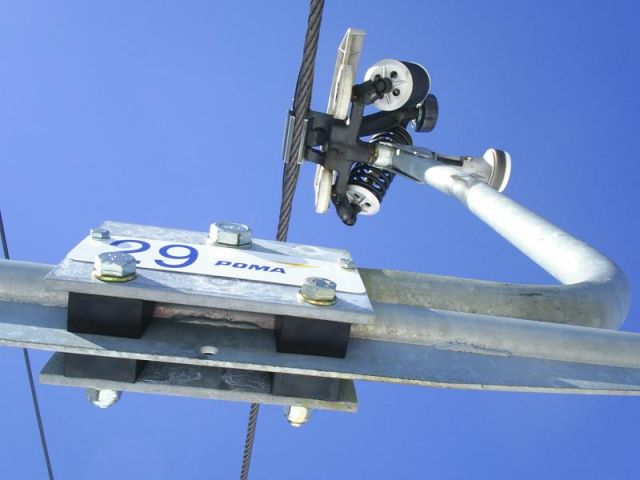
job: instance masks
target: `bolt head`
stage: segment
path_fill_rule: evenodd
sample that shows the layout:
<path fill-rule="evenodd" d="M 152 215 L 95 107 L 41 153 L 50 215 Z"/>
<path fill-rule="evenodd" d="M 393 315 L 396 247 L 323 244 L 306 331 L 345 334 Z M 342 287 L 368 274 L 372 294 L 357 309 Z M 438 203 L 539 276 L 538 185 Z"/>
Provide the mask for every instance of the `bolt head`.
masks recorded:
<path fill-rule="evenodd" d="M 109 252 L 96 255 L 94 262 L 94 272 L 97 277 L 102 277 L 125 278 L 135 275 L 136 271 L 136 261 L 134 257 L 129 254 L 121 252 Z"/>
<path fill-rule="evenodd" d="M 308 277 L 303 283 L 300 290 L 300 294 L 304 300 L 310 303 L 314 303 L 332 305 L 336 300 L 336 283 L 328 279 L 319 277 Z"/>
<path fill-rule="evenodd" d="M 90 230 L 91 238 L 93 239 L 102 240 L 109 239 L 110 237 L 110 232 L 108 229 L 99 227 L 97 228 L 93 228 Z"/>
<path fill-rule="evenodd" d="M 236 223 L 228 223 L 218 222 L 210 225 L 208 240 L 208 243 L 233 247 L 246 246 L 251 244 L 252 240 L 252 231 L 247 225 Z"/>
<path fill-rule="evenodd" d="M 341 258 L 340 257 L 339 263 L 340 267 L 347 270 L 352 270 L 356 268 L 356 266 L 354 262 L 351 258 L 345 257 Z"/>
<path fill-rule="evenodd" d="M 107 408 L 117 403 L 121 396 L 121 392 L 116 390 L 106 389 L 100 389 L 88 388 L 86 392 L 87 398 L 91 403 L 97 407 L 102 409 Z"/>
<path fill-rule="evenodd" d="M 305 407 L 299 406 L 286 406 L 284 412 L 286 418 L 290 425 L 297 428 L 300 427 L 309 421 L 311 414 L 311 410 Z"/>

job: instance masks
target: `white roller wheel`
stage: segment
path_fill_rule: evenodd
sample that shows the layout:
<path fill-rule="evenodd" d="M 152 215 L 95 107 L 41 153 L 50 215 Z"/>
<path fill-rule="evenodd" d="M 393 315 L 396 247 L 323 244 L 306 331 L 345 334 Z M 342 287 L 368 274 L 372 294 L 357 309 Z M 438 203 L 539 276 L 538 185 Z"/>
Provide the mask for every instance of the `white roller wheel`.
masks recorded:
<path fill-rule="evenodd" d="M 340 120 L 345 120 L 348 115 L 354 79 L 354 73 L 352 67 L 349 65 L 341 65 L 338 71 L 336 87 L 334 91 L 334 95 L 331 101 L 329 110 L 333 117 Z"/>
<path fill-rule="evenodd" d="M 411 63 L 412 68 L 417 67 L 422 70 L 418 76 L 426 78 L 414 79 L 413 75 L 406 63 L 395 59 L 385 59 L 377 62 L 369 68 L 365 74 L 365 81 L 374 80 L 377 76 L 390 78 L 393 86 L 392 90 L 381 98 L 375 101 L 373 105 L 377 108 L 383 111 L 391 111 L 396 110 L 404 106 L 410 101 L 415 100 L 416 104 L 423 100 L 427 94 L 430 82 L 428 74 L 424 68 L 420 65 Z"/>
<path fill-rule="evenodd" d="M 492 166 L 491 175 L 487 184 L 499 192 L 503 192 L 509 182 L 511 171 L 511 156 L 505 151 L 491 148 L 484 153 L 482 157 L 485 162 Z"/>
<path fill-rule="evenodd" d="M 359 213 L 361 215 L 375 215 L 380 209 L 380 203 L 377 197 L 372 192 L 365 188 L 358 185 L 348 185 L 347 189 L 345 193 L 349 202 L 353 205 L 358 205 L 361 209 Z"/>
<path fill-rule="evenodd" d="M 317 165 L 314 181 L 315 199 L 315 212 L 321 214 L 327 212 L 330 204 L 333 181 L 333 172 L 320 165 Z"/>

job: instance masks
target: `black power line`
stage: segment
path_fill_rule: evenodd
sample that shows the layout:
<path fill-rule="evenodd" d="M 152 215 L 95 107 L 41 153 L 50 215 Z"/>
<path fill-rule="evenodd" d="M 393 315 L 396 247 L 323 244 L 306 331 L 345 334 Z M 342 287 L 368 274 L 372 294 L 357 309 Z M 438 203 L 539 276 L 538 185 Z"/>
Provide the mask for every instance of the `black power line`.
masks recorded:
<path fill-rule="evenodd" d="M 2 244 L 3 258 L 8 260 L 10 258 L 6 236 L 1 210 L 0 211 L 0 240 Z"/>
<path fill-rule="evenodd" d="M 293 200 L 296 188 L 300 166 L 295 158 L 304 141 L 304 121 L 309 111 L 313 83 L 315 59 L 317 50 L 324 0 L 310 0 L 310 9 L 301 65 L 297 80 L 293 104 L 294 121 L 290 155 L 285 164 L 283 174 L 282 195 L 276 240 L 286 242 L 291 215 Z M 260 404 L 252 402 L 250 410 L 244 449 L 240 479 L 247 480 L 248 476 Z"/>
<path fill-rule="evenodd" d="M 48 472 L 48 476 L 50 480 L 54 479 L 45 433 L 38 400 L 34 382 L 28 349 L 22 348 L 30 389 L 33 405 L 38 426 L 43 454 Z M 0 239 L 2 244 L 3 258 L 9 260 L 10 258 L 8 246 L 1 210 L 0 211 Z"/>

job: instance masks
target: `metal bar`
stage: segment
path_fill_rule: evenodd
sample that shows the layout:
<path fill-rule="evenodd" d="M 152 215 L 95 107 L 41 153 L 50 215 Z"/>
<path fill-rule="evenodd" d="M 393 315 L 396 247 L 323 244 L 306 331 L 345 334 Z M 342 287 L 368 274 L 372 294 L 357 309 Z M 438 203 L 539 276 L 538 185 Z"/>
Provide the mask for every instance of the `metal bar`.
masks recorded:
<path fill-rule="evenodd" d="M 527 308 L 527 318 L 543 319 L 563 323 L 570 323 L 616 329 L 622 324 L 628 312 L 630 301 L 630 291 L 625 275 L 615 263 L 591 247 L 490 187 L 480 179 L 468 173 L 460 167 L 443 164 L 434 159 L 404 151 L 389 145 L 379 145 L 378 158 L 375 165 L 390 170 L 431 186 L 444 193 L 457 199 L 475 215 L 565 286 L 483 285 L 479 290 L 482 295 L 489 294 L 488 301 L 492 303 L 511 296 L 511 306 L 499 310 L 501 314 L 522 318 L 521 308 Z M 419 299 L 424 292 L 425 282 L 410 294 L 413 304 L 425 305 Z M 474 302 L 481 312 L 490 312 L 493 308 L 484 300 Z M 447 307 L 454 309 L 465 308 L 449 296 Z M 391 289 L 389 294 L 383 295 L 386 300 L 399 290 Z M 527 297 L 539 296 L 538 301 L 522 300 Z M 551 313 L 557 306 L 562 309 L 560 315 Z M 369 292 L 371 300 L 377 300 L 375 293 Z M 471 283 L 472 289 L 480 285 Z"/>
<path fill-rule="evenodd" d="M 275 350 L 272 316 L 166 304 L 158 305 L 154 320 L 141 340 L 89 335 L 77 335 L 66 331 L 66 294 L 51 290 L 42 279 L 52 266 L 0 261 L 0 299 L 4 301 L 0 306 L 0 344 L 64 352 L 137 359 L 180 364 L 403 383 L 443 387 L 530 391 L 618 394 L 640 394 L 640 334 L 437 310 L 416 306 L 373 303 L 376 320 L 372 325 L 354 325 L 347 358 L 338 359 L 281 354 Z M 218 353 L 212 357 L 202 355 L 202 346 L 214 346 Z"/>
<path fill-rule="evenodd" d="M 614 394 L 640 394 L 640 334 L 432 310 L 418 307 L 378 304 L 374 305 L 378 319 L 374 325 L 354 327 L 346 359 L 284 354 L 276 351 L 273 333 L 267 329 L 229 328 L 209 325 L 205 319 L 180 317 L 153 320 L 140 340 L 94 335 L 78 335 L 66 331 L 66 309 L 14 303 L 0 304 L 0 344 L 82 354 L 146 360 L 160 362 L 362 380 L 383 381 L 441 387 L 525 391 Z M 215 347 L 216 355 L 202 355 L 204 346 Z"/>
<path fill-rule="evenodd" d="M 345 359 L 283 354 L 276 352 L 271 332 L 209 327 L 167 321 L 153 322 L 140 340 L 70 334 L 61 327 L 55 329 L 50 323 L 64 323 L 64 312 L 53 312 L 54 308 L 22 305 L 22 309 L 36 309 L 19 313 L 20 318 L 34 319 L 30 326 L 2 325 L 2 337 L 13 336 L 14 340 L 1 342 L 8 345 L 27 344 L 32 347 L 106 356 L 146 359 L 159 362 L 276 372 L 350 379 L 381 381 L 439 387 L 500 390 L 640 395 L 640 369 L 637 361 L 633 363 L 628 352 L 612 359 L 613 363 L 636 365 L 627 367 L 543 359 L 512 355 L 505 351 L 476 348 L 461 344 L 416 345 L 400 342 L 353 338 Z M 624 350 L 638 350 L 639 335 L 594 330 L 596 334 L 630 335 L 621 342 Z M 199 353 L 204 342 L 218 347 L 218 354 L 208 358 Z M 546 325 L 555 328 L 568 328 L 564 326 Z M 52 315 L 62 317 L 54 321 Z M 35 320 L 45 327 L 36 326 Z"/>
<path fill-rule="evenodd" d="M 640 366 L 640 334 L 606 331 L 571 325 L 558 325 L 476 314 L 437 310 L 416 306 L 373 302 L 376 320 L 372 325 L 352 325 L 352 337 L 425 345 L 465 345 L 489 351 L 499 350 L 511 355 L 521 355 L 551 359 L 633 367 Z M 52 266 L 14 261 L 0 261 L 0 300 L 2 304 L 0 323 L 24 327 L 26 331 L 23 336 L 12 330 L 13 337 L 0 337 L 0 342 L 12 341 L 14 346 L 28 346 L 28 328 L 53 325 L 56 330 L 64 330 L 66 325 L 66 294 L 51 290 L 47 283 L 41 280 Z M 158 304 L 153 317 L 185 324 L 194 324 L 211 327 L 232 327 L 262 331 L 274 329 L 273 316 L 268 315 L 165 304 Z M 68 342 L 63 337 L 78 339 L 74 334 L 59 331 L 59 346 Z M 36 309 L 37 304 L 61 307 L 53 309 Z M 20 308 L 22 303 L 32 304 L 32 309 Z M 54 341 L 47 349 L 56 350 Z M 574 357 L 576 350 L 585 357 Z M 39 314 L 48 318 L 36 318 Z M 18 341 L 24 337 L 24 344 Z"/>
<path fill-rule="evenodd" d="M 0 303 L 0 344 L 38 349 L 84 354 L 197 365 L 262 370 L 270 370 L 269 365 L 276 367 L 277 371 L 290 365 L 308 365 L 296 355 L 277 353 L 271 330 L 256 328 L 230 328 L 230 323 L 222 326 L 205 318 L 178 316 L 174 318 L 154 319 L 141 339 L 134 339 L 86 334 L 74 334 L 66 330 L 66 308 Z M 374 325 L 353 325 L 352 339 L 374 340 L 378 342 L 395 342 L 409 345 L 434 347 L 440 350 L 462 351 L 486 355 L 514 356 L 632 368 L 640 368 L 640 334 L 566 325 L 549 324 L 538 322 L 386 304 L 375 304 L 377 319 Z M 311 356 L 307 359 L 312 370 L 305 372 L 288 372 L 314 375 L 312 364 L 322 361 L 320 357 Z M 213 357 L 202 354 L 202 347 L 214 346 L 218 353 Z M 225 347 L 230 349 L 223 355 Z"/>
<path fill-rule="evenodd" d="M 533 285 L 513 285 L 502 283 L 389 270 L 359 269 L 370 299 L 378 303 L 400 304 L 471 313 L 477 313 L 500 317 L 519 318 L 556 323 L 571 324 L 592 327 L 606 327 L 611 316 L 610 305 L 606 298 L 611 288 L 601 288 L 601 283 L 587 282 L 563 286 Z M 37 304 L 63 307 L 67 305 L 67 293 L 55 290 L 43 278 L 55 266 L 25 262 L 0 260 L 0 301 Z M 184 307 L 184 315 L 195 314 L 201 316 L 208 315 L 223 320 L 229 316 L 220 315 L 220 310 L 192 307 Z M 271 329 L 272 316 L 256 313 L 250 322 Z M 165 309 L 175 312 L 180 307 L 160 304 L 156 310 L 156 316 L 166 317 Z"/>
<path fill-rule="evenodd" d="M 0 260 L 0 301 L 31 304 L 36 305 L 66 307 L 68 302 L 68 293 L 60 291 L 53 290 L 48 282 L 43 279 L 55 266 L 46 264 L 8 260 Z"/>
<path fill-rule="evenodd" d="M 527 320 L 504 318 L 399 305 L 374 303 L 378 321 L 371 325 L 352 326 L 352 335 L 358 338 L 432 346 L 438 349 L 492 355 L 517 356 L 562 361 L 636 368 L 640 368 L 640 334 L 568 325 L 560 325 Z"/>

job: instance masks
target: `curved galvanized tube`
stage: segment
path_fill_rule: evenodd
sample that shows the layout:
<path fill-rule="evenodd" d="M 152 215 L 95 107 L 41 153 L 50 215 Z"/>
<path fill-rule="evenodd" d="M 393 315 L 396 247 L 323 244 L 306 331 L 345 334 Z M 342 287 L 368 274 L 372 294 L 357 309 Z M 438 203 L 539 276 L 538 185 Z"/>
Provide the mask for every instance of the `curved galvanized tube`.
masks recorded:
<path fill-rule="evenodd" d="M 628 312 L 630 301 L 630 291 L 625 275 L 615 263 L 591 247 L 490 187 L 480 179 L 467 173 L 459 167 L 443 164 L 434 159 L 400 150 L 389 145 L 379 145 L 379 158 L 375 165 L 407 176 L 457 199 L 475 215 L 560 282 L 563 286 L 516 285 L 439 277 L 421 277 L 414 274 L 380 271 L 364 271 L 363 276 L 371 300 L 389 303 L 398 303 L 518 318 L 614 329 L 622 324 Z"/>
<path fill-rule="evenodd" d="M 624 318 L 626 310 L 610 300 L 611 290 L 616 290 L 616 286 L 593 282 L 584 282 L 566 286 L 508 284 L 504 283 L 391 270 L 367 269 L 359 269 L 370 299 L 381 303 L 417 306 L 468 313 L 476 313 L 493 316 L 526 319 L 546 322 L 604 328 L 615 328 Z"/>

